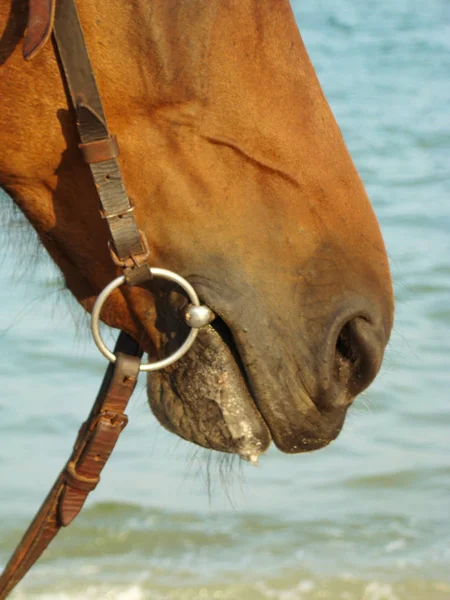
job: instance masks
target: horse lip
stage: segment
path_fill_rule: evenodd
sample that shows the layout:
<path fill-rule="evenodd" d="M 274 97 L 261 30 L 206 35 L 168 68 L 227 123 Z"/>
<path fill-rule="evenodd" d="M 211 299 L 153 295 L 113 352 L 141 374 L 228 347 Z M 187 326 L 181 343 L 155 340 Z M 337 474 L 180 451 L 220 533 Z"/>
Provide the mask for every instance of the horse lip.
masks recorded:
<path fill-rule="evenodd" d="M 309 452 L 322 448 L 332 442 L 341 431 L 342 423 L 337 426 L 332 425 L 329 429 L 328 417 L 331 417 L 331 421 L 335 420 L 332 415 L 323 413 L 312 397 L 304 387 L 301 391 L 303 401 L 311 406 L 317 414 L 321 416 L 322 424 L 327 430 L 326 435 L 308 435 L 306 430 L 300 441 L 297 436 L 293 438 L 284 432 L 280 433 L 283 427 L 278 428 L 277 424 L 268 420 L 258 400 L 258 395 L 255 391 L 251 381 L 253 377 L 248 368 L 240 350 L 240 345 L 233 334 L 233 330 L 222 316 L 218 316 L 211 324 L 229 350 L 242 376 L 243 381 L 259 415 L 267 428 L 273 441 L 279 450 L 285 453 Z M 339 416 L 338 420 L 343 421 L 342 410 L 333 413 L 334 417 Z M 279 421 L 282 426 L 283 417 Z"/>
<path fill-rule="evenodd" d="M 250 382 L 249 375 L 237 344 L 234 338 L 231 328 L 229 327 L 224 319 L 216 314 L 216 318 L 212 321 L 211 325 L 217 333 L 230 352 L 240 372 L 245 383 L 247 389 L 254 402 L 255 399 Z M 263 416 L 256 403 L 255 401 L 259 413 Z"/>
<path fill-rule="evenodd" d="M 251 366 L 245 345 L 251 332 L 250 327 L 256 323 L 248 322 L 248 331 L 243 324 L 236 323 L 230 316 L 242 314 L 239 308 L 241 297 L 230 296 L 226 293 L 219 294 L 210 283 L 199 277 L 193 277 L 193 282 L 203 303 L 204 300 L 217 316 L 211 324 L 229 350 L 240 373 L 256 410 L 278 449 L 285 453 L 295 453 L 312 451 L 326 446 L 337 437 L 342 428 L 345 412 L 340 408 L 324 414 L 316 402 L 314 393 L 306 388 L 299 379 L 299 388 L 295 391 L 296 398 L 292 398 L 292 404 L 286 407 L 286 399 L 274 397 L 287 392 L 277 386 L 271 391 L 273 395 L 272 399 L 266 389 L 268 384 L 255 379 L 260 376 L 254 373 L 253 362 Z M 272 402 L 280 407 L 279 411 L 269 410 L 264 406 Z M 273 381 L 273 372 L 270 377 Z M 261 368 L 265 368 L 262 363 Z"/>
<path fill-rule="evenodd" d="M 239 371 L 246 389 L 260 418 L 266 427 L 271 439 L 273 439 L 273 435 L 272 430 L 258 404 L 251 382 L 250 375 L 247 369 L 238 345 L 235 340 L 231 327 L 226 323 L 225 319 L 220 316 L 216 313 L 216 317 L 209 325 L 216 331 L 222 342 L 228 349 L 235 364 Z M 256 465 L 251 457 L 249 461 Z"/>
<path fill-rule="evenodd" d="M 247 377 L 228 328 L 218 319 L 214 326 L 208 325 L 200 329 L 197 339 L 190 350 L 175 363 L 160 371 L 150 373 L 147 379 L 148 397 L 153 414 L 166 429 L 187 440 L 210 449 L 237 454 L 253 463 L 267 449 L 271 442 L 271 435 L 249 389 Z M 172 321 L 171 331 L 178 331 L 177 339 L 168 339 L 164 348 L 169 352 L 184 337 L 187 327 L 181 328 L 184 309 L 176 310 L 178 325 Z"/>
<path fill-rule="evenodd" d="M 271 438 L 276 444 L 279 449 L 284 452 L 298 452 L 298 450 L 292 450 L 292 446 L 282 445 L 276 441 L 277 437 L 274 429 L 274 425 L 268 422 L 263 411 L 260 407 L 257 394 L 254 391 L 251 381 L 251 375 L 248 370 L 245 362 L 240 351 L 238 343 L 236 342 L 231 328 L 222 317 L 217 317 L 211 324 L 220 337 L 222 341 L 227 347 L 231 354 L 234 361 L 240 372 L 248 393 L 251 398 L 260 417 L 269 431 Z M 324 445 L 323 442 L 319 444 L 314 440 L 309 440 L 307 445 L 300 450 L 305 451 L 314 450 Z"/>

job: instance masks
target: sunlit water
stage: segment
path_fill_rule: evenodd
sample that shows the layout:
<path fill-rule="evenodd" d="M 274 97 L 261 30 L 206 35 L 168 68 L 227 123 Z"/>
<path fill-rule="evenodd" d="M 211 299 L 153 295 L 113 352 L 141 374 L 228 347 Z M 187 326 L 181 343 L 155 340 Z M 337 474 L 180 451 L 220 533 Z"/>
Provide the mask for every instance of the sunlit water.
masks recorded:
<path fill-rule="evenodd" d="M 246 599 L 311 600 L 448 600 L 450 596 L 450 334 L 450 26 L 450 5 L 447 0 L 356 2 L 350 0 L 293 2 L 297 19 L 320 78 L 371 197 L 384 232 L 395 280 L 397 302 L 396 325 L 381 375 L 352 410 L 343 435 L 327 449 L 309 455 L 286 456 L 272 449 L 257 470 L 246 464 L 230 469 L 217 458 L 169 435 L 159 427 L 147 409 L 143 380 L 130 405 L 130 423 L 81 518 L 63 533 L 11 598 L 45 600 Z M 77 307 L 69 301 L 53 268 L 38 257 L 28 269 L 9 259 L 3 239 L 0 292 L 0 345 L 1 369 L 0 430 L 0 564 L 6 560 L 67 457 L 79 425 L 86 416 L 105 366 L 86 334 L 86 321 Z M 24 265 L 36 256 L 33 240 L 22 251 Z M 15 239 L 20 228 L 10 224 L 8 234 Z"/>

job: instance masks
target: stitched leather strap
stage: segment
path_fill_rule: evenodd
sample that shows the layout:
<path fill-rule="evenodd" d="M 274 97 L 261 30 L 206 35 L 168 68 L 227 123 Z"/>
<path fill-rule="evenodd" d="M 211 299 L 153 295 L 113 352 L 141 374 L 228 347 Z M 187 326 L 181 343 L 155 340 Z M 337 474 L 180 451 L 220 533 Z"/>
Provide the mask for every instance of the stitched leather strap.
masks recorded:
<path fill-rule="evenodd" d="M 88 495 L 97 485 L 102 470 L 127 422 L 124 412 L 136 384 L 142 352 L 137 343 L 124 333 L 121 333 L 115 348 L 117 363 L 109 365 L 96 400 L 87 421 L 82 425 L 71 456 L 22 539 L 0 578 L 0 600 L 4 600 L 9 593 L 30 569 L 62 527 L 70 524 L 80 511 Z"/>
<path fill-rule="evenodd" d="M 147 243 L 142 233 L 138 229 L 133 210 L 125 189 L 117 156 L 117 147 L 108 129 L 107 123 L 74 0 L 58 0 L 56 8 L 54 27 L 54 37 L 64 76 L 75 113 L 83 154 L 89 165 L 100 199 L 102 216 L 106 219 L 111 235 L 114 252 L 118 259 L 128 283 L 134 285 L 151 278 L 150 268 L 148 262 L 149 253 Z"/>

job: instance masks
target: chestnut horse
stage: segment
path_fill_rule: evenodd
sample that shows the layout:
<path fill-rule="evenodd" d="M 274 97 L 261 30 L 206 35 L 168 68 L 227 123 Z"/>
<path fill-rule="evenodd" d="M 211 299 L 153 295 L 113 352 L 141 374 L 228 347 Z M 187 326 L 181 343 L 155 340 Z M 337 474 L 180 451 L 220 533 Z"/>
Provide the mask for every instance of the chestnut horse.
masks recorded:
<path fill-rule="evenodd" d="M 272 440 L 281 451 L 292 453 L 318 449 L 337 437 L 353 399 L 370 384 L 379 370 L 393 322 L 393 293 L 387 257 L 377 220 L 305 50 L 288 0 L 97 0 L 78 0 L 78 9 L 109 125 L 120 141 L 120 163 L 139 227 L 149 240 L 153 265 L 173 270 L 187 278 L 219 318 L 201 332 L 195 345 L 181 361 L 149 378 L 149 403 L 160 422 L 172 432 L 203 446 L 248 457 L 263 452 Z M 23 60 L 22 47 L 27 18 L 27 1 L 5 0 L 0 4 L 0 183 L 31 223 L 80 304 L 89 312 L 100 291 L 118 274 L 107 249 L 108 231 L 98 212 L 98 197 L 88 168 L 80 156 L 74 119 L 51 42 L 32 61 Z M 177 311 L 184 298 L 173 289 L 154 285 L 118 289 L 110 298 L 102 315 L 105 322 L 132 335 L 151 356 L 163 356 L 185 334 Z"/>

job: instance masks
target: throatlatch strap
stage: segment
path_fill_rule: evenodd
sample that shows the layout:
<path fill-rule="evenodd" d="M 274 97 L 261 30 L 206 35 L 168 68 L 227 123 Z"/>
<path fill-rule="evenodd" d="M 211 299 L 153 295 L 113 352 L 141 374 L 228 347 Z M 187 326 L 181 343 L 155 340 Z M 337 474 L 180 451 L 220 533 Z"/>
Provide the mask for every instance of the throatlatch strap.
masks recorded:
<path fill-rule="evenodd" d="M 96 487 L 102 470 L 127 422 L 127 418 L 124 412 L 136 384 L 142 351 L 137 343 L 125 333 L 121 333 L 115 348 L 117 362 L 109 365 L 97 397 L 87 421 L 82 425 L 71 456 L 14 553 L 0 578 L 0 600 L 4 600 L 9 593 L 30 569 L 62 527 L 70 524 L 80 511 L 89 493 Z"/>
<path fill-rule="evenodd" d="M 117 157 L 118 151 L 116 139 L 109 132 L 100 96 L 91 64 L 74 0 L 58 0 L 56 10 L 53 33 L 72 104 L 76 113 L 78 130 L 81 142 L 80 149 L 91 171 L 102 206 L 101 215 L 106 219 L 112 239 L 116 261 L 124 270 L 124 274 L 130 284 L 134 285 L 151 278 L 150 268 L 147 262 L 149 251 L 144 237 L 138 229 L 133 210 L 125 189 Z"/>

